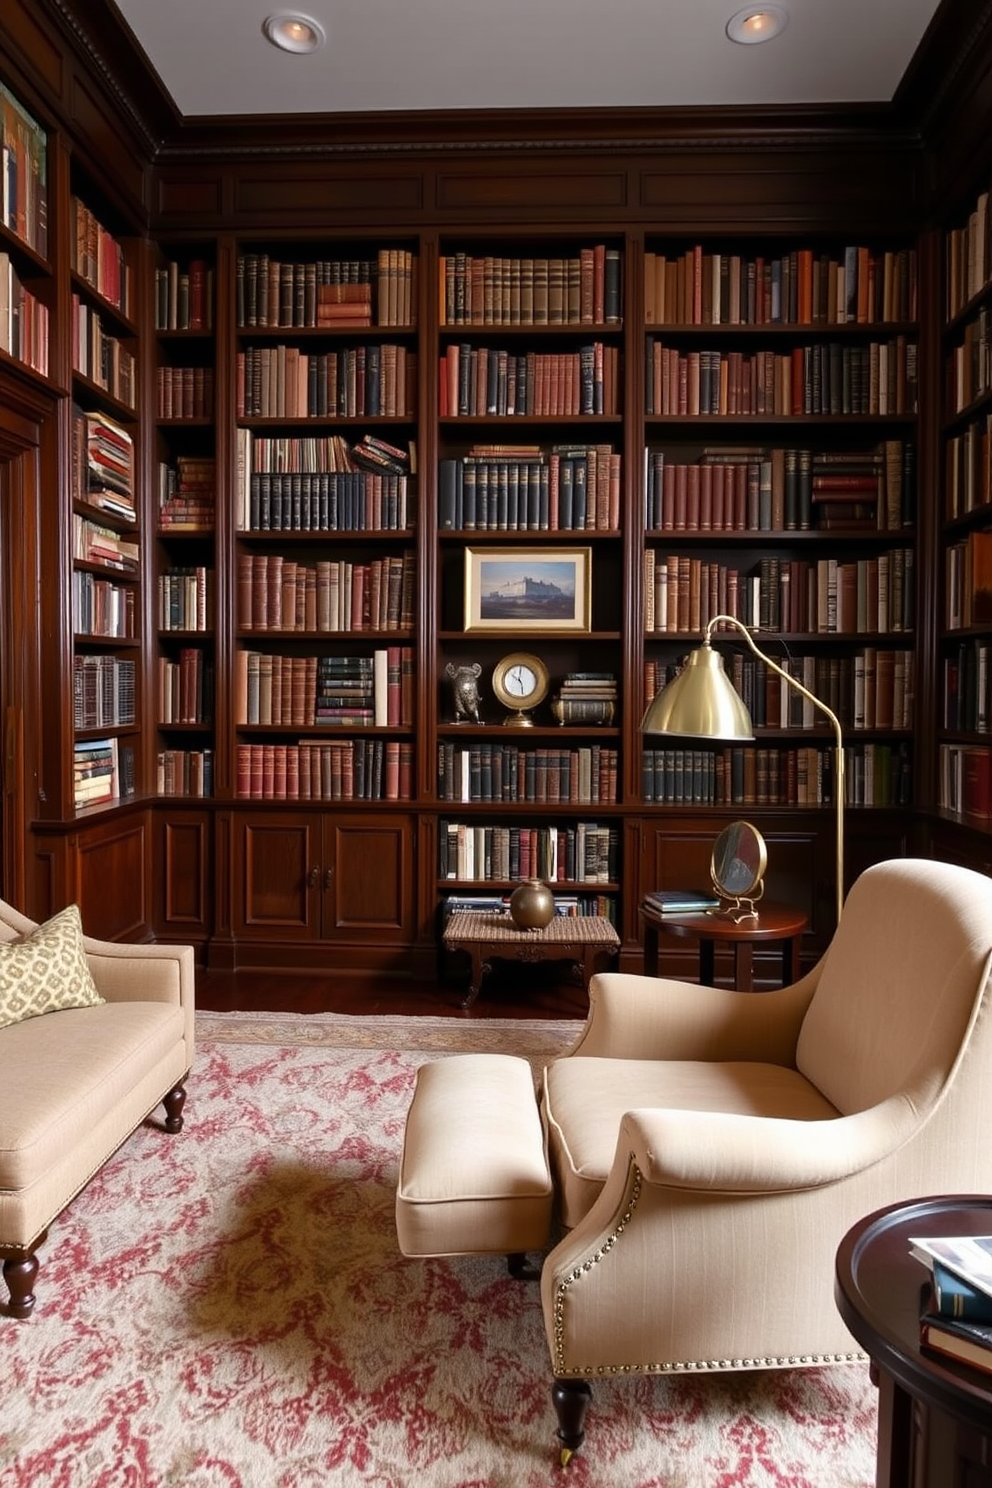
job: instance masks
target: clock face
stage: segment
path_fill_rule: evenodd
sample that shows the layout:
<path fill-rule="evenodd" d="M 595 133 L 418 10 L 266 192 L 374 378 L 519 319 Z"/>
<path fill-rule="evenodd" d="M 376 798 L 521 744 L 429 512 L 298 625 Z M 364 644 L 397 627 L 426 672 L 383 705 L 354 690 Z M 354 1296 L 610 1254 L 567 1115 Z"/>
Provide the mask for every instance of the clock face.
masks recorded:
<path fill-rule="evenodd" d="M 500 702 L 512 709 L 523 709 L 535 706 L 543 699 L 548 690 L 549 676 L 546 666 L 538 657 L 525 653 L 514 653 L 502 659 L 495 667 L 492 680 L 493 692 Z"/>

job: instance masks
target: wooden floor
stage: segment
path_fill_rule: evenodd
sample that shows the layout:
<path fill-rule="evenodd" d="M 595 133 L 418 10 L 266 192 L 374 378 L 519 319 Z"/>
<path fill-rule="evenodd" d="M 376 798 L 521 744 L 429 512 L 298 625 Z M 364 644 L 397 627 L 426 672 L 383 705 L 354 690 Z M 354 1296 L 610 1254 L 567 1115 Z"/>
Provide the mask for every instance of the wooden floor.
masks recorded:
<path fill-rule="evenodd" d="M 468 988 L 466 981 L 416 981 L 407 978 L 343 973 L 312 974 L 241 971 L 233 972 L 199 971 L 197 975 L 197 1006 L 205 1010 L 315 1013 L 330 1012 L 357 1015 L 450 1016 L 460 1018 L 584 1018 L 588 1011 L 588 996 L 578 979 L 560 980 L 546 964 L 526 967 L 508 963 L 499 966 L 485 979 L 478 998 L 469 1010 L 460 1006 Z"/>

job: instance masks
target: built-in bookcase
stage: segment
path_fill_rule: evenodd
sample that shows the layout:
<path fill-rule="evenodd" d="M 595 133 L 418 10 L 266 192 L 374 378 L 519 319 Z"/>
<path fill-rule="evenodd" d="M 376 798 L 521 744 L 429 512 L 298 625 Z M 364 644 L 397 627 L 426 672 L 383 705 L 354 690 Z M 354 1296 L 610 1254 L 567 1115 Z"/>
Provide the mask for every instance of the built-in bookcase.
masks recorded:
<path fill-rule="evenodd" d="M 139 346 L 137 322 L 138 273 L 133 247 L 86 179 L 74 180 L 70 211 L 71 380 L 72 384 L 70 491 L 71 502 L 73 673 L 72 678 L 74 734 L 71 798 L 77 810 L 125 799 L 148 786 L 140 779 L 144 684 L 141 663 L 143 568 L 141 541 Z"/>
<path fill-rule="evenodd" d="M 945 328 L 943 333 L 944 397 L 941 453 L 943 462 L 942 545 L 942 609 L 939 618 L 940 703 L 937 801 L 942 814 L 987 832 L 992 825 L 992 684 L 989 667 L 992 644 L 992 482 L 990 456 L 992 436 L 992 226 L 989 189 L 978 190 L 965 213 L 944 235 Z"/>
<path fill-rule="evenodd" d="M 0 185 L 0 352 L 46 378 L 49 373 L 50 343 L 50 318 L 54 289 L 49 258 L 48 141 L 46 129 L 27 109 L 15 92 L 0 82 L 0 157 L 4 163 Z"/>
<path fill-rule="evenodd" d="M 156 791 L 165 796 L 208 797 L 214 792 L 218 590 L 217 559 L 217 522 L 215 268 L 211 243 L 163 252 L 153 271 L 155 349 L 154 386 L 155 449 L 153 510 L 156 558 L 154 628 L 158 643 L 154 691 Z"/>
<path fill-rule="evenodd" d="M 906 806 L 912 801 L 912 740 L 915 651 L 918 368 L 916 258 L 911 248 L 826 244 L 704 245 L 651 240 L 644 258 L 644 701 L 666 685 L 713 615 L 729 614 L 760 630 L 764 646 L 837 713 L 845 730 L 848 806 Z M 729 634 L 719 645 L 756 724 L 758 747 L 678 748 L 678 741 L 645 741 L 641 786 L 643 800 L 667 805 L 819 808 L 833 803 L 832 740 L 822 715 L 766 671 Z"/>

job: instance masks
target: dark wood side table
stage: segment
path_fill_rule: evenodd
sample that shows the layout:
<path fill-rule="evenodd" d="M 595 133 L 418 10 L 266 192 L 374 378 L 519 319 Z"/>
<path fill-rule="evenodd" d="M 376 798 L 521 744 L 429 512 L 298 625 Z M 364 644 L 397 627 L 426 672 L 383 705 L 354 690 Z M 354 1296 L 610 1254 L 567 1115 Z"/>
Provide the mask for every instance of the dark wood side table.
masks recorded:
<path fill-rule="evenodd" d="M 985 1196 L 952 1196 L 894 1205 L 866 1217 L 849 1231 L 837 1249 L 834 1294 L 844 1323 L 871 1358 L 879 1389 L 879 1411 L 876 1488 L 989 1488 L 992 1483 L 992 1378 L 955 1362 L 924 1353 L 919 1346 L 919 1310 L 926 1269 L 908 1253 L 911 1236 L 992 1234 L 992 1198 Z"/>
<path fill-rule="evenodd" d="M 783 942 L 782 985 L 788 985 L 798 979 L 801 938 L 808 925 L 808 916 L 795 908 L 761 901 L 758 917 L 737 923 L 730 917 L 703 913 L 681 914 L 662 914 L 644 901 L 639 910 L 644 932 L 644 970 L 647 975 L 658 975 L 659 934 L 664 932 L 683 939 L 698 941 L 699 948 L 699 978 L 701 983 L 713 985 L 715 970 L 715 948 L 717 943 L 733 946 L 735 965 L 735 987 L 742 992 L 754 992 L 753 955 L 755 945 L 764 942 Z"/>
<path fill-rule="evenodd" d="M 472 964 L 470 987 L 461 1007 L 468 1008 L 476 1001 L 484 977 L 491 971 L 493 961 L 501 958 L 528 962 L 567 961 L 581 974 L 584 987 L 597 967 L 598 959 L 605 954 L 612 960 L 619 950 L 619 937 L 609 918 L 597 916 L 556 916 L 541 930 L 520 930 L 508 916 L 482 912 L 459 911 L 452 914 L 444 929 L 443 939 L 446 949 L 468 951 Z"/>

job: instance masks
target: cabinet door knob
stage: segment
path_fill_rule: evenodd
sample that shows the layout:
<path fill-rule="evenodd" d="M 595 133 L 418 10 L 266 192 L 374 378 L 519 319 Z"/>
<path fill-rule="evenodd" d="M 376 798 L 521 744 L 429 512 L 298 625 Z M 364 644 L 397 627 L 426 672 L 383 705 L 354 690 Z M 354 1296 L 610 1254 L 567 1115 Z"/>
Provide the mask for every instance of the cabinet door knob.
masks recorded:
<path fill-rule="evenodd" d="M 319 881 L 319 867 L 313 866 L 308 875 L 308 888 L 317 888 Z"/>
<path fill-rule="evenodd" d="M 331 889 L 334 872 L 333 867 L 328 867 L 325 872 L 324 885 L 325 890 Z"/>

